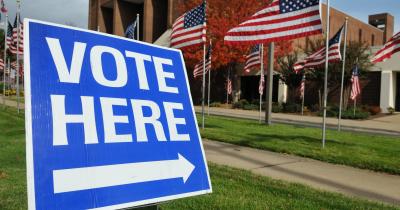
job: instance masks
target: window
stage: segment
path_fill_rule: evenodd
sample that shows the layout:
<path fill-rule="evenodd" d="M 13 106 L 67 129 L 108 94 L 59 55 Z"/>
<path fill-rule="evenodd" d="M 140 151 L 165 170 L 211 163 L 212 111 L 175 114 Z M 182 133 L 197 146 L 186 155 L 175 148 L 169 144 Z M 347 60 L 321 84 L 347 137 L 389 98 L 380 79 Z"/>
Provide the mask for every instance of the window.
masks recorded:
<path fill-rule="evenodd" d="M 362 29 L 359 29 L 359 41 L 361 44 L 362 40 Z"/>
<path fill-rule="evenodd" d="M 375 46 L 375 36 L 376 35 L 372 34 L 371 39 L 371 46 Z"/>

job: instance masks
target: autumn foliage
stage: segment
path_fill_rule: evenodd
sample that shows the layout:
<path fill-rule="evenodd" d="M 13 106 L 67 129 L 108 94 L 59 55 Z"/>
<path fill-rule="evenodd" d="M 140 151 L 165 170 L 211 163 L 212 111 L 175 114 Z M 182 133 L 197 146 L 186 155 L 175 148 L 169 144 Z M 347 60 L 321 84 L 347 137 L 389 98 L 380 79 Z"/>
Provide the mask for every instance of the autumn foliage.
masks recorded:
<path fill-rule="evenodd" d="M 253 14 L 267 5 L 269 1 L 267 0 L 245 0 L 247 1 L 239 0 L 209 0 L 207 3 L 207 35 L 208 43 L 211 38 L 213 47 L 212 59 L 213 71 L 225 67 L 231 63 L 245 63 L 245 57 L 252 46 L 246 45 L 234 46 L 226 45 L 224 42 L 224 37 L 227 31 L 247 19 Z M 203 52 L 202 47 L 197 46 L 184 50 L 185 59 L 188 66 L 193 66 L 202 60 Z M 284 42 L 276 43 L 275 57 L 279 57 L 292 51 L 292 41 L 286 41 Z M 180 5 L 179 10 L 182 14 L 201 4 L 203 0 L 184 0 Z M 268 54 L 266 50 L 265 53 L 265 63 Z M 265 49 L 267 49 L 267 45 L 265 45 Z"/>

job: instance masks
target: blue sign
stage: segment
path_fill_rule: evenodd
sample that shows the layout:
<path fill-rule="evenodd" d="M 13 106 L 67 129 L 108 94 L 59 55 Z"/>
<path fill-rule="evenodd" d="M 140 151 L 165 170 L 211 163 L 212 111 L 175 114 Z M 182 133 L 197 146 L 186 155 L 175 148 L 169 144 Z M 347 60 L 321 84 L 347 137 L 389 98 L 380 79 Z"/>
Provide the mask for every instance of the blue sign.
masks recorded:
<path fill-rule="evenodd" d="M 29 209 L 117 209 L 156 203 L 174 199 L 203 194 L 211 192 L 211 185 L 207 166 L 191 97 L 184 61 L 180 51 L 162 47 L 101 33 L 31 20 L 25 20 L 25 59 L 27 167 Z"/>

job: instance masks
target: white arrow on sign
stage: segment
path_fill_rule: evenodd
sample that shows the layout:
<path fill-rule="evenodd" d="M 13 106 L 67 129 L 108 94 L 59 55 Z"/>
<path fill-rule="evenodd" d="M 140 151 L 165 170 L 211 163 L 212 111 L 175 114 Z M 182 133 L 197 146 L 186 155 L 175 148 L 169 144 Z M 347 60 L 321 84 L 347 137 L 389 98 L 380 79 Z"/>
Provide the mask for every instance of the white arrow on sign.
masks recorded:
<path fill-rule="evenodd" d="M 182 178 L 185 184 L 195 168 L 196 167 L 180 154 L 178 154 L 178 159 L 149 162 L 134 163 L 102 166 L 57 170 L 53 170 L 54 193 L 61 193 L 84 190 L 122 185 L 154 181 L 178 178 Z"/>

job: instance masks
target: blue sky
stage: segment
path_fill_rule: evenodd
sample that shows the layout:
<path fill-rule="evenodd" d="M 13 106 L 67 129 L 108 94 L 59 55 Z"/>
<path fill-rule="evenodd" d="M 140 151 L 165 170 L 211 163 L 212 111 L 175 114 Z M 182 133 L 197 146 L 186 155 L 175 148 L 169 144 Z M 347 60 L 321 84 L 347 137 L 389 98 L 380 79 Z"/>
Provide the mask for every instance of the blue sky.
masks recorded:
<path fill-rule="evenodd" d="M 88 16 L 88 4 L 89 0 L 21 0 L 22 4 L 22 16 L 42 20 L 54 22 L 62 24 L 68 23 L 83 28 L 87 28 Z M 332 6 L 344 12 L 365 22 L 368 22 L 368 15 L 387 12 L 395 16 L 395 32 L 400 31 L 400 0 L 330 0 Z M 4 0 L 9 9 L 12 22 L 15 16 L 15 4 L 16 0 Z M 326 0 L 322 0 L 322 2 L 326 2 Z"/>
<path fill-rule="evenodd" d="M 368 15 L 372 14 L 385 13 L 389 13 L 395 17 L 395 33 L 400 31 L 400 0 L 330 0 L 331 6 L 344 12 L 365 22 L 368 22 Z M 326 2 L 325 0 L 322 2 Z"/>

